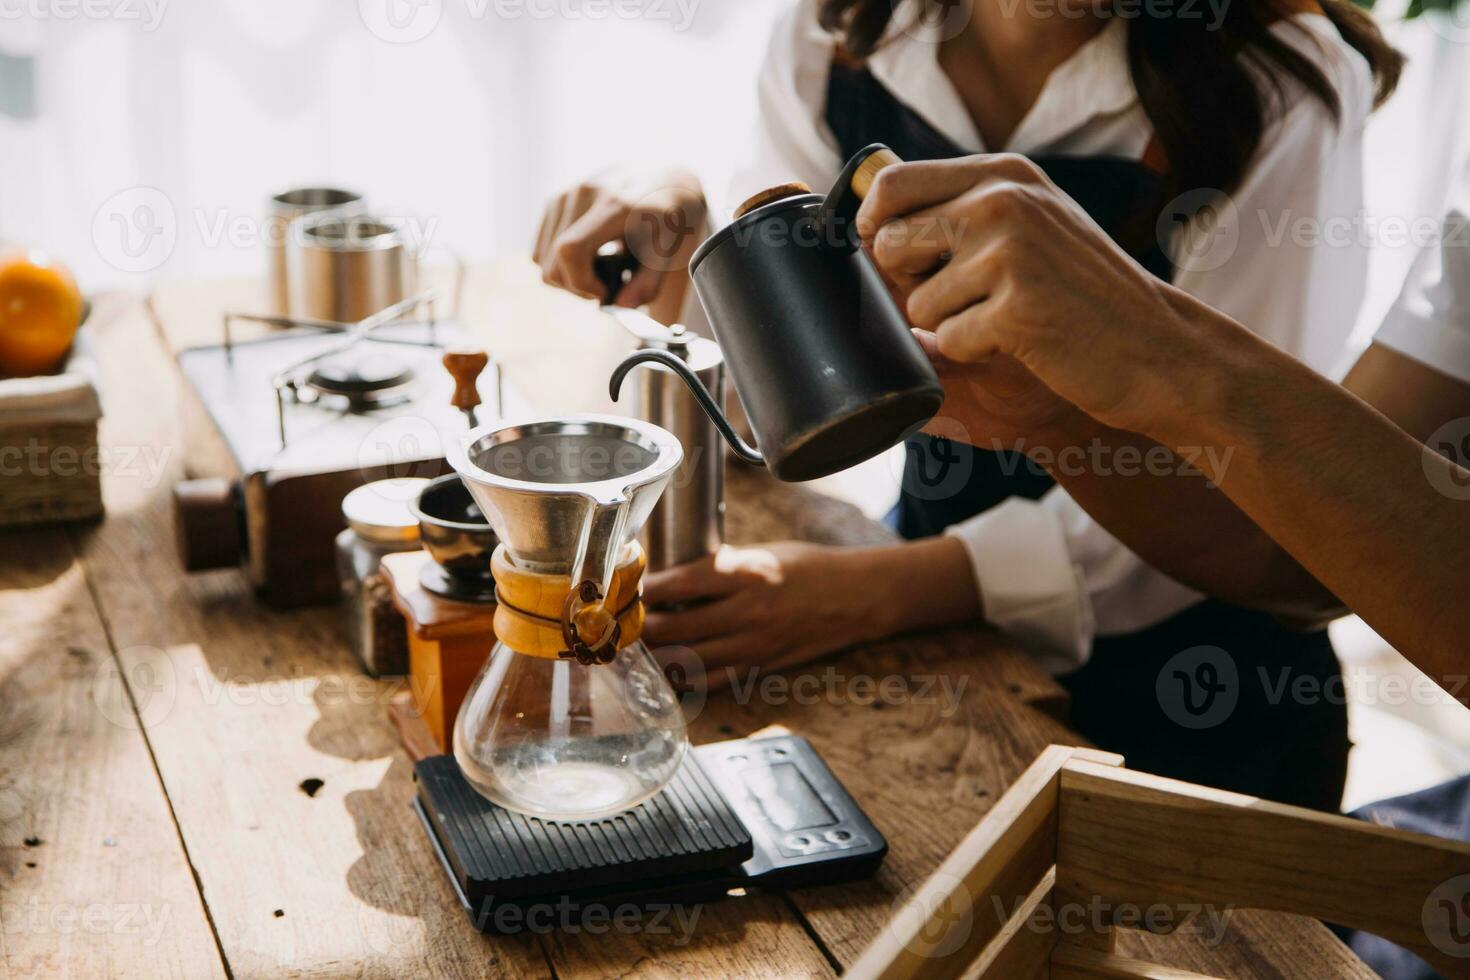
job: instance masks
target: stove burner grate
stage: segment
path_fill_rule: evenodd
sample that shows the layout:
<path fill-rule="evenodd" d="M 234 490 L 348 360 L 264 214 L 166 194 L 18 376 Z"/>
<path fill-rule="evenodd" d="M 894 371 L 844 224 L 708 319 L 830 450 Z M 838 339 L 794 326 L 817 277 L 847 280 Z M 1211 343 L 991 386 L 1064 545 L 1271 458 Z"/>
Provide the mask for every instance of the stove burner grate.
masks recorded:
<path fill-rule="evenodd" d="M 387 354 L 374 352 L 365 354 L 347 354 L 334 356 L 317 364 L 305 380 L 305 386 L 318 397 L 333 397 L 345 399 L 350 409 L 364 410 L 402 402 L 409 397 L 409 388 L 415 376 L 413 369 L 399 359 Z"/>

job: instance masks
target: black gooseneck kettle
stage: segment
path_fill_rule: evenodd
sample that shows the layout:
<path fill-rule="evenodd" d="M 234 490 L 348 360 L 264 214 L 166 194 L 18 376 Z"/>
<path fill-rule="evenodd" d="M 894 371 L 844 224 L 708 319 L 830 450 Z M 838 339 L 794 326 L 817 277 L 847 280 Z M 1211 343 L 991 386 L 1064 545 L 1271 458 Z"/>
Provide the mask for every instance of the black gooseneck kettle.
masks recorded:
<path fill-rule="evenodd" d="M 703 243 L 690 262 L 692 280 L 715 333 L 760 450 L 750 447 L 733 431 L 720 406 L 681 359 L 664 350 L 638 350 L 622 362 L 611 377 L 611 395 L 616 401 L 624 378 L 639 363 L 652 362 L 680 375 L 740 459 L 766 466 L 782 481 L 805 481 L 832 474 L 877 455 L 917 430 L 937 412 L 945 396 L 938 378 L 872 260 L 861 247 L 854 226 L 857 209 L 881 170 L 900 161 L 889 148 L 877 143 L 853 157 L 826 198 L 797 183 L 770 189 L 741 205 L 733 222 Z"/>

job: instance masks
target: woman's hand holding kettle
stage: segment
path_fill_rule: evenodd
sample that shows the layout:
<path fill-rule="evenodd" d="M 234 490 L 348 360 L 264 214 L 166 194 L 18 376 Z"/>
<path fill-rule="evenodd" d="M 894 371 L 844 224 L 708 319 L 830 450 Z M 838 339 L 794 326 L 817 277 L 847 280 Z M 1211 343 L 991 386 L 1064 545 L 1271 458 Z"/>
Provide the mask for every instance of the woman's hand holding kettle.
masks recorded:
<path fill-rule="evenodd" d="M 667 170 L 657 174 L 610 174 L 584 182 L 554 198 L 547 206 L 532 258 L 540 265 L 544 281 L 584 297 L 634 308 L 647 305 L 651 316 L 665 323 L 673 323 L 680 315 L 689 284 L 688 262 L 707 232 L 707 206 L 698 179 L 682 170 Z M 637 259 L 637 269 L 614 298 L 604 295 L 605 287 L 594 271 L 594 261 L 602 247 L 619 242 Z"/>
<path fill-rule="evenodd" d="M 1031 162 L 1015 155 L 986 155 L 951 160 L 894 165 L 879 174 L 858 215 L 859 228 L 879 267 L 907 293 L 906 312 L 947 387 L 943 415 L 956 419 L 987 449 L 993 437 L 1007 441 L 1065 424 L 1077 408 L 1107 425 L 1146 433 L 1161 417 L 1178 411 L 1182 393 L 1171 389 L 1170 378 L 1186 374 L 1175 367 L 1202 356 L 1196 346 L 1198 331 L 1179 312 L 1200 304 L 1145 272 Z"/>

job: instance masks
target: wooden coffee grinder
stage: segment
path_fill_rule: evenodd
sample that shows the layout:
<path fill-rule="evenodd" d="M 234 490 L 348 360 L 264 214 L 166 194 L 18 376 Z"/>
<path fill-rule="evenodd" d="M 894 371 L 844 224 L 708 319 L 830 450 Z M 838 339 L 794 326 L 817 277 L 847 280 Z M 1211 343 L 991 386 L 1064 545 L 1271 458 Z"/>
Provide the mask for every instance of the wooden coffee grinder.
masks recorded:
<path fill-rule="evenodd" d="M 453 723 L 465 695 L 495 642 L 493 582 L 489 561 L 498 542 L 455 475 L 432 481 L 416 506 L 424 549 L 385 557 L 381 566 L 383 577 L 391 587 L 394 606 L 404 616 L 408 631 L 410 691 L 414 707 L 442 752 L 451 751 Z M 475 408 L 481 403 L 475 381 L 489 361 L 484 351 L 452 349 L 444 354 L 443 363 L 456 382 L 451 404 L 465 413 L 470 429 L 476 424 Z"/>

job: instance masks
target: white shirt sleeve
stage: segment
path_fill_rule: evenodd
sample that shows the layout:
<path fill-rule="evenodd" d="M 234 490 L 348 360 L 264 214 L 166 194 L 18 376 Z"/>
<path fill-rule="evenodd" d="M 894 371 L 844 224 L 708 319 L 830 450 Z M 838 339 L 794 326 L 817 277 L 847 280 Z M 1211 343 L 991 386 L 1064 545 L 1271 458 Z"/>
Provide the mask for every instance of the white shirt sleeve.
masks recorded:
<path fill-rule="evenodd" d="M 1357 231 L 1362 208 L 1361 145 L 1363 123 L 1372 105 L 1372 83 L 1366 63 L 1340 40 L 1322 17 L 1303 17 L 1279 26 L 1280 35 L 1319 63 L 1338 90 L 1342 110 L 1337 120 L 1319 100 L 1291 92 L 1289 107 L 1268 130 L 1244 182 L 1227 200 L 1174 238 L 1175 283 L 1325 374 L 1345 368 L 1347 342 L 1364 288 L 1367 248 Z M 1128 634 L 1165 620 L 1200 600 L 1203 596 L 1152 568 L 1092 519 L 1062 488 L 1053 489 L 1038 502 L 1015 499 L 947 530 L 967 546 L 989 622 L 1031 643 L 1054 673 L 1077 666 L 1087 659 L 1094 636 Z"/>
<path fill-rule="evenodd" d="M 1453 202 L 1444 220 L 1439 241 L 1421 250 L 1398 298 L 1373 340 L 1459 380 L 1470 383 L 1470 219 L 1465 202 Z M 1461 196 L 1470 196 L 1470 167 L 1466 169 L 1457 192 Z"/>

